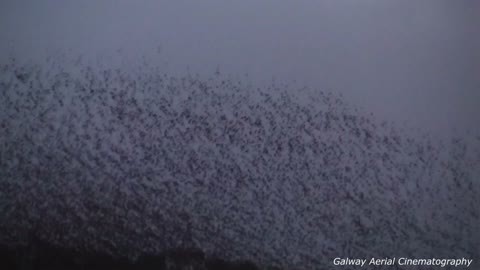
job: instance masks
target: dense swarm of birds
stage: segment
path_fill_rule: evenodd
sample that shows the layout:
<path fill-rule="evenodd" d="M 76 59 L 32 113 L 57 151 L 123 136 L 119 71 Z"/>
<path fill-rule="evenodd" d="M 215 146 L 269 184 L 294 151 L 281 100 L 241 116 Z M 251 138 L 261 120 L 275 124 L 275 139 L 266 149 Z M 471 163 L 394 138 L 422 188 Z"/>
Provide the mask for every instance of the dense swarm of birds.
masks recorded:
<path fill-rule="evenodd" d="M 119 69 L 97 68 L 80 64 L 67 70 L 60 63 L 52 62 L 48 65 L 18 64 L 13 60 L 0 66 L 0 243 L 23 245 L 33 231 L 38 237 L 55 245 L 99 251 L 135 259 L 143 253 L 157 253 L 173 248 L 196 248 L 223 258 L 251 260 L 259 264 L 298 269 L 319 269 L 323 266 L 331 266 L 334 257 L 474 257 L 480 254 L 480 138 L 456 138 L 446 142 L 427 136 L 410 136 L 392 123 L 381 123 L 372 116 L 358 111 L 334 94 L 292 88 L 277 83 L 262 89 L 217 73 L 206 79 L 196 75 L 170 76 L 153 67 L 143 66 L 134 73 Z"/>

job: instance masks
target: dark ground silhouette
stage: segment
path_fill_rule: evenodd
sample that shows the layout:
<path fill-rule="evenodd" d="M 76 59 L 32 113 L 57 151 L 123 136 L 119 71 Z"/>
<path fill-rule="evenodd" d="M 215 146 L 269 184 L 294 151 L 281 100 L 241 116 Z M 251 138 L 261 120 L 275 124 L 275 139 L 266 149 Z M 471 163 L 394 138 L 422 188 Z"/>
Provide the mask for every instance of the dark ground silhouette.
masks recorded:
<path fill-rule="evenodd" d="M 190 248 L 176 249 L 159 254 L 144 254 L 135 260 L 119 257 L 114 257 L 107 254 L 82 250 L 67 249 L 63 247 L 58 247 L 36 238 L 32 238 L 28 246 L 23 246 L 11 247 L 3 245 L 0 246 L 0 268 L 3 269 L 35 270 L 39 269 L 60 270 L 108 269 L 125 270 L 130 269 L 181 270 L 185 269 L 194 270 L 253 270 L 260 269 L 253 262 L 245 261 L 232 262 L 213 256 L 206 256 L 202 250 Z M 268 268 L 273 270 L 278 268 Z"/>

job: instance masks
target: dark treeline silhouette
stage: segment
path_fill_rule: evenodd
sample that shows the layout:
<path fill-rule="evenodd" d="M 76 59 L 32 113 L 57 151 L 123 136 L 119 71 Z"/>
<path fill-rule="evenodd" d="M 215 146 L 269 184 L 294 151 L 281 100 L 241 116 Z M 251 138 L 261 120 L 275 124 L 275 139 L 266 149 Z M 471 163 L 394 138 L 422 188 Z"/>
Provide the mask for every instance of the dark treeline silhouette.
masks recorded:
<path fill-rule="evenodd" d="M 179 77 L 161 73 L 159 67 L 141 66 L 128 72 L 124 69 L 104 69 L 82 64 L 50 61 L 45 65 L 20 65 L 13 60 L 0 67 L 0 241 L 4 247 L 2 255 L 21 247 L 31 246 L 31 233 L 51 246 L 66 250 L 82 250 L 115 258 L 126 258 L 131 264 L 146 254 L 160 254 L 177 249 L 200 250 L 208 258 L 214 256 L 226 261 L 252 261 L 260 267 L 271 265 L 288 269 L 330 269 L 334 257 L 476 257 L 480 252 L 479 166 L 480 162 L 479 137 L 459 137 L 446 142 L 429 135 L 412 135 L 403 131 L 393 123 L 381 123 L 373 116 L 360 112 L 336 95 L 278 84 L 258 88 L 247 82 L 235 80 L 218 73 L 209 78 L 189 74 Z"/>

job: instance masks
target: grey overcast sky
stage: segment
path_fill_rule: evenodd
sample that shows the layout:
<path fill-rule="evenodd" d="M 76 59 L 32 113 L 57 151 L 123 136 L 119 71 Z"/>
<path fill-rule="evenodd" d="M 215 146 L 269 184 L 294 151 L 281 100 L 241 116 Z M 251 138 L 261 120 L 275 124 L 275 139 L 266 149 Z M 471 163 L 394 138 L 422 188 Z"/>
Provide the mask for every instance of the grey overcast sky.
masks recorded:
<path fill-rule="evenodd" d="M 64 0 L 3 0 L 0 4 L 0 45 L 2 60 L 10 53 L 22 58 L 43 59 L 45 55 L 60 51 L 73 55 L 82 54 L 87 57 L 112 56 L 120 48 L 123 55 L 137 56 L 144 55 L 156 64 L 164 64 L 167 71 L 181 73 L 187 70 L 204 74 L 213 74 L 217 66 L 226 74 L 241 75 L 248 73 L 250 81 L 267 82 L 274 78 L 283 82 L 297 81 L 297 85 L 343 93 L 348 101 L 375 113 L 379 118 L 401 122 L 441 134 L 449 133 L 452 129 L 480 131 L 480 0 L 339 0 L 317 1 L 244 0 L 240 1 L 212 0 L 195 1 L 99 0 L 84 1 Z M 160 54 L 154 54 L 159 48 Z"/>

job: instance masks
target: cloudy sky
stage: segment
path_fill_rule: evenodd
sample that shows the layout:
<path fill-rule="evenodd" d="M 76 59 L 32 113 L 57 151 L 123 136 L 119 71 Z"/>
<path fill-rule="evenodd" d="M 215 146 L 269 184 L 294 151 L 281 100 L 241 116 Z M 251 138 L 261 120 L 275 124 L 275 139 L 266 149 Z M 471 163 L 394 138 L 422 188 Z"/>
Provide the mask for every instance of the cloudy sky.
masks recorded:
<path fill-rule="evenodd" d="M 274 79 L 283 82 L 295 82 L 301 86 L 342 93 L 348 101 L 375 113 L 380 119 L 393 120 L 440 134 L 448 134 L 452 129 L 480 131 L 480 0 L 407 0 L 338 0 L 318 1 L 244 0 L 240 1 L 210 0 L 197 1 L 109 0 L 94 1 L 52 0 L 33 1 L 3 0 L 0 4 L 0 58 L 3 62 L 9 53 L 27 59 L 42 60 L 48 54 L 65 53 L 69 55 L 83 55 L 87 58 L 103 58 L 111 60 L 119 55 L 133 57 L 146 56 L 150 62 L 162 65 L 166 71 L 180 74 L 187 71 L 210 75 L 218 68 L 224 73 L 241 76 L 248 73 L 249 79 L 260 84 Z"/>

